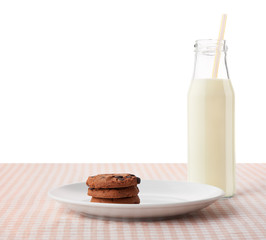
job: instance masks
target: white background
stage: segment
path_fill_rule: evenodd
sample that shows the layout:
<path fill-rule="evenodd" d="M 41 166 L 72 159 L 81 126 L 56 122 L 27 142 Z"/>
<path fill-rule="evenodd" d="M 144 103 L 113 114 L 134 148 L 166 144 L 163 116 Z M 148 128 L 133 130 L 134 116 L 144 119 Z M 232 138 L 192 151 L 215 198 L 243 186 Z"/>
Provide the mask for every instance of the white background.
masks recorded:
<path fill-rule="evenodd" d="M 228 17 L 225 37 L 229 43 L 228 60 L 229 70 L 236 97 L 236 162 L 266 162 L 266 146 L 265 142 L 266 130 L 266 80 L 265 75 L 266 35 L 265 28 L 266 18 L 264 1 L 202 1 L 158 1 L 154 0 L 89 1 L 48 0 L 18 1 L 9 0 L 0 2 L 0 162 L 187 162 L 187 132 L 186 97 L 192 75 L 194 61 L 193 44 L 196 39 L 207 38 L 217 38 L 222 13 L 227 13 Z"/>

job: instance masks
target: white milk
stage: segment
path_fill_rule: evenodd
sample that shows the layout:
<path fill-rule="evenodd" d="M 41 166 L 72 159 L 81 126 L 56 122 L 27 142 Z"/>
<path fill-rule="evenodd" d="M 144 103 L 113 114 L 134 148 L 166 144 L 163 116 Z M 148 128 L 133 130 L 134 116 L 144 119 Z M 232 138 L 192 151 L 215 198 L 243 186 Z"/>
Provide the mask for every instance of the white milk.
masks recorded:
<path fill-rule="evenodd" d="M 204 183 L 216 186 L 224 190 L 227 197 L 232 196 L 235 191 L 235 174 L 234 143 L 234 94 L 230 79 L 194 79 L 191 84 L 188 95 L 188 167 L 189 171 L 188 173 L 189 181 Z"/>

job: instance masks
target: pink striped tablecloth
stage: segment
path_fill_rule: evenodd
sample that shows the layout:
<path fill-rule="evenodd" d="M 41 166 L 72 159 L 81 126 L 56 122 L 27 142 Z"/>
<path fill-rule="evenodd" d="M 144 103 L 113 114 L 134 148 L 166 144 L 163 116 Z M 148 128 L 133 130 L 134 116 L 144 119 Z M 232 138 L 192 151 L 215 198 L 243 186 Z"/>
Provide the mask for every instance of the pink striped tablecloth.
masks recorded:
<path fill-rule="evenodd" d="M 112 220 L 92 218 L 85 217 L 63 207 L 58 203 L 48 197 L 47 192 L 52 188 L 65 184 L 76 182 L 85 181 L 88 175 L 110 172 L 132 172 L 144 179 L 186 180 L 186 164 L 181 164 L 0 164 L 0 239 L 65 239 L 116 239 L 199 239 L 266 239 L 266 164 L 237 164 L 237 193 L 232 199 L 221 199 L 203 210 L 171 219 L 158 221 L 144 220 L 140 221 Z"/>

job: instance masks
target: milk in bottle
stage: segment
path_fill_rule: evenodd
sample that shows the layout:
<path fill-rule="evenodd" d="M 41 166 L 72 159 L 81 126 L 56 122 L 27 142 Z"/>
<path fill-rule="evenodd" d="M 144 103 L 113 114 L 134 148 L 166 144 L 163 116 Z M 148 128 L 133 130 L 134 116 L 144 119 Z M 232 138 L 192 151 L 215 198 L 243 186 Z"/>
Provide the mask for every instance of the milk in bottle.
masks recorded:
<path fill-rule="evenodd" d="M 188 94 L 188 181 L 210 184 L 218 187 L 224 190 L 226 198 L 234 195 L 235 189 L 235 169 L 234 136 L 234 93 L 231 82 L 229 78 L 226 60 L 226 53 L 227 49 L 225 40 L 216 41 L 218 40 L 198 40 L 195 45 L 195 65 L 194 74 Z M 212 78 L 212 69 L 217 48 L 219 49 L 220 59 L 218 78 Z M 219 48 L 216 47 L 219 43 Z"/>

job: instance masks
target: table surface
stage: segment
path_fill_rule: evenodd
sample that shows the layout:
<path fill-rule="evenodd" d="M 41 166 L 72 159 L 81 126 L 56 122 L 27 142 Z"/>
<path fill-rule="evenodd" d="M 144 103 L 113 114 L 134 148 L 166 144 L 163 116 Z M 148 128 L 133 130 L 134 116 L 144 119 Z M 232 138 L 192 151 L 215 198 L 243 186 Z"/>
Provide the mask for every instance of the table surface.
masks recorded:
<path fill-rule="evenodd" d="M 48 197 L 47 192 L 52 188 L 69 183 L 85 181 L 89 175 L 110 172 L 131 172 L 139 176 L 143 179 L 156 179 L 186 181 L 186 164 L 180 164 L 0 164 L 0 239 L 83 239 L 127 239 L 202 239 L 266 239 L 266 164 L 237 164 L 237 193 L 232 199 L 221 199 L 203 210 L 166 220 L 155 221 L 149 220 L 134 221 L 120 220 L 111 220 L 85 217 L 66 208 Z"/>

